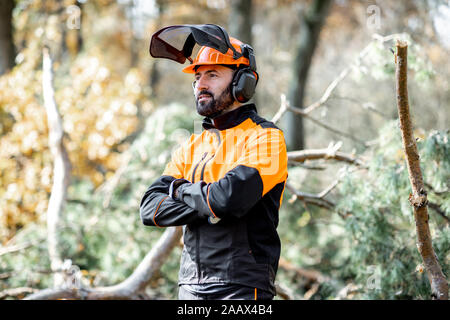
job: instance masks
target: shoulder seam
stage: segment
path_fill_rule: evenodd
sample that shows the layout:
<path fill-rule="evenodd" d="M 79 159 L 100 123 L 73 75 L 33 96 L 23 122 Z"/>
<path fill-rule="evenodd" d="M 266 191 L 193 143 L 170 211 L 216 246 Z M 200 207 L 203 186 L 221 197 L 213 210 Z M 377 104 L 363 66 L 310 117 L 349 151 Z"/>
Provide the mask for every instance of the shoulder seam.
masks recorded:
<path fill-rule="evenodd" d="M 281 131 L 283 131 L 272 122 L 266 119 L 259 116 L 260 115 L 254 114 L 256 115 L 252 115 L 250 118 L 254 123 L 264 129 L 271 129 L 269 128 L 277 129 Z"/>

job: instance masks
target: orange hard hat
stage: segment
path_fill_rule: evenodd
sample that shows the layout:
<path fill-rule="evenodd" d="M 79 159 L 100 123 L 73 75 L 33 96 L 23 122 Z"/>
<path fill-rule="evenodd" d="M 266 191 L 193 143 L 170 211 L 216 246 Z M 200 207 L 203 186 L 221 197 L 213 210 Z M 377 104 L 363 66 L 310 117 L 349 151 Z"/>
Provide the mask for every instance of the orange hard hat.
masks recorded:
<path fill-rule="evenodd" d="M 243 56 L 242 56 L 237 59 L 233 59 L 233 51 L 230 49 L 224 54 L 212 48 L 207 46 L 203 46 L 199 51 L 193 63 L 181 70 L 186 73 L 195 73 L 195 67 L 203 65 L 244 65 L 249 66 L 250 64 L 249 59 Z M 231 43 L 236 50 L 240 53 L 242 53 L 241 45 L 244 45 L 241 41 L 232 37 L 229 37 Z"/>

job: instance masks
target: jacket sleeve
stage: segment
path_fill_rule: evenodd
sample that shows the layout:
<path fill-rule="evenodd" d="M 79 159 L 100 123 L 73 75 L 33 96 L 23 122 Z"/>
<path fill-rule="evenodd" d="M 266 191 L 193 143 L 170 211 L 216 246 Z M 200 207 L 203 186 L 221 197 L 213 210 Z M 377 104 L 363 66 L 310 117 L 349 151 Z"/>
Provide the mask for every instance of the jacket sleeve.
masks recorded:
<path fill-rule="evenodd" d="M 183 202 L 169 198 L 168 191 L 170 184 L 175 178 L 171 176 L 161 176 L 148 188 L 143 197 L 140 204 L 140 217 L 144 225 L 149 226 L 165 227 L 172 226 L 178 226 L 192 223 L 201 218 L 196 210 L 188 206 Z"/>
<path fill-rule="evenodd" d="M 181 201 L 172 199 L 168 194 L 170 185 L 175 179 L 183 177 L 182 166 L 182 148 L 178 148 L 175 152 L 172 157 L 171 161 L 167 164 L 162 176 L 155 181 L 148 189 L 145 193 L 140 204 L 140 217 L 144 225 L 161 227 L 176 226 L 189 224 L 202 218 L 195 209 L 188 206 Z"/>
<path fill-rule="evenodd" d="M 178 198 L 193 209 L 197 210 L 201 216 L 207 217 L 220 218 L 230 215 L 242 217 L 268 192 L 274 187 L 287 179 L 287 155 L 284 137 L 281 130 L 274 128 L 269 128 L 261 131 L 247 141 L 244 152 L 238 160 L 232 165 L 232 169 L 227 172 L 224 177 L 215 182 L 209 183 L 202 181 L 195 183 L 186 183 L 179 186 L 178 191 Z"/>

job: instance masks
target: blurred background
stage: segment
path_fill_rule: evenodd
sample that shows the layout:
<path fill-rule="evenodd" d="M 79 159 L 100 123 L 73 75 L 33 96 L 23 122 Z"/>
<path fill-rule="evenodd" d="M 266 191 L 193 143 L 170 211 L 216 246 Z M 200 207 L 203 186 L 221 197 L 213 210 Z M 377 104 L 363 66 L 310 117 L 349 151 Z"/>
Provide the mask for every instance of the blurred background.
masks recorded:
<path fill-rule="evenodd" d="M 260 80 L 254 99 L 260 115 L 272 120 L 285 100 L 293 107 L 311 111 L 302 117 L 288 110 L 276 123 L 285 133 L 289 150 L 334 149 L 361 160 L 365 165 L 325 159 L 290 162 L 288 182 L 292 188 L 286 189 L 280 214 L 279 232 L 282 242 L 282 257 L 277 277 L 279 294 L 275 299 L 430 299 L 430 288 L 416 245 L 415 225 L 408 199 L 410 189 L 398 125 L 395 89 L 395 40 L 408 40 L 409 101 L 430 201 L 430 222 L 436 254 L 447 277 L 450 269 L 450 164 L 449 117 L 450 3 L 444 0 L 387 1 L 325 0 L 298 1 L 286 0 L 197 0 L 191 1 L 165 0 L 0 0 L 0 299 L 17 299 L 54 285 L 54 272 L 49 254 L 48 219 L 49 202 L 55 174 L 43 90 L 43 48 L 47 46 L 52 63 L 54 101 L 61 117 L 64 144 L 70 164 L 70 178 L 55 235 L 58 239 L 58 254 L 66 270 L 75 270 L 80 286 L 98 287 L 117 284 L 128 277 L 162 234 L 163 230 L 144 227 L 139 219 L 139 202 L 147 187 L 162 173 L 173 149 L 191 133 L 201 117 L 196 114 L 191 84 L 193 75 L 180 72 L 183 66 L 172 61 L 152 58 L 148 52 L 150 37 L 155 31 L 167 25 L 212 23 L 222 25 L 230 35 L 252 45 L 255 51 Z M 173 249 L 168 259 L 147 285 L 145 291 L 151 299 L 176 299 L 181 243 Z M 320 196 L 317 202 L 295 196 L 296 191 Z"/>

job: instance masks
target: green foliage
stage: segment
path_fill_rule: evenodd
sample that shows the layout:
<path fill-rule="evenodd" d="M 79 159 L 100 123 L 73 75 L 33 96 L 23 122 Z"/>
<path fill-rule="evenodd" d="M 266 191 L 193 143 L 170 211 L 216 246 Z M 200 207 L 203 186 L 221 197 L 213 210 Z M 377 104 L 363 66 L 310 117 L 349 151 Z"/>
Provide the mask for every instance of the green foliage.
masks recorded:
<path fill-rule="evenodd" d="M 321 284 L 313 299 L 431 299 L 430 285 L 419 253 L 416 246 L 417 237 L 412 208 L 408 200 L 411 189 L 403 151 L 398 123 L 393 121 L 387 124 L 380 132 L 377 145 L 364 155 L 367 160 L 368 169 L 355 170 L 348 168 L 342 171 L 341 179 L 334 197 L 338 214 L 296 201 L 289 203 L 290 194 L 287 190 L 280 213 L 279 231 L 282 242 L 282 257 L 294 265 L 305 269 L 318 271 L 330 279 Z M 450 216 L 449 206 L 450 158 L 449 133 L 433 131 L 426 137 L 418 131 L 418 146 L 424 179 L 426 183 L 429 201 L 437 204 L 446 215 Z M 430 224 L 433 246 L 444 273 L 448 277 L 450 269 L 450 229 L 446 220 L 429 206 Z M 311 282 L 297 275 L 293 272 L 280 269 L 277 276 L 277 281 L 291 289 L 296 297 L 302 297 L 311 287 Z M 291 168 L 289 177 L 294 187 L 304 190 L 311 184 L 311 179 L 303 168 Z M 353 292 L 342 293 L 347 285 L 351 285 Z"/>
<path fill-rule="evenodd" d="M 121 177 L 116 185 L 105 184 L 96 189 L 90 180 L 75 180 L 69 188 L 68 202 L 63 214 L 63 219 L 60 231 L 61 241 L 60 247 L 63 259 L 69 259 L 81 269 L 84 285 L 103 286 L 117 284 L 130 275 L 153 245 L 158 240 L 164 229 L 145 227 L 139 219 L 139 203 L 146 189 L 162 172 L 170 157 L 170 151 L 180 138 L 180 130 L 184 128 L 183 135 L 193 131 L 194 111 L 180 105 L 162 106 L 148 118 L 144 130 L 122 157 L 131 156 L 129 162 L 124 164 L 125 167 Z M 52 287 L 51 275 L 39 271 L 50 271 L 46 241 L 42 236 L 46 234 L 46 224 L 37 222 L 29 224 L 23 232 L 18 234 L 15 240 L 18 243 L 34 242 L 39 241 L 38 245 L 27 248 L 23 252 L 6 255 L 0 262 L 0 273 L 15 270 L 19 272 L 2 283 L 0 288 L 30 286 L 39 288 Z M 176 248 L 161 270 L 157 280 L 152 286 L 158 288 L 150 293 L 165 298 L 176 298 L 180 250 Z M 104 203 L 107 197 L 111 197 L 110 203 Z M 177 127 L 178 134 L 173 134 Z"/>
<path fill-rule="evenodd" d="M 416 247 L 416 234 L 412 208 L 409 204 L 408 199 L 411 188 L 401 146 L 399 129 L 396 123 L 391 123 L 381 130 L 380 143 L 374 150 L 367 172 L 347 175 L 341 184 L 339 189 L 341 196 L 338 203 L 338 210 L 347 214 L 345 221 L 345 230 L 350 242 L 350 251 L 349 260 L 344 271 L 360 287 L 356 298 L 367 299 L 429 299 L 432 293 L 423 269 L 421 257 Z M 422 159 L 421 163 L 425 181 L 435 190 L 448 190 L 440 200 L 447 201 L 448 192 L 450 156 L 449 152 L 448 133 L 432 132 L 424 141 L 417 143 Z M 449 236 L 449 228 L 433 210 L 429 209 L 431 231 L 435 250 L 445 275 L 450 270 L 449 251 L 450 247 Z"/>
<path fill-rule="evenodd" d="M 395 51 L 395 43 L 393 43 L 391 48 L 387 48 L 386 45 L 380 42 L 371 42 L 367 56 L 364 60 L 364 66 L 361 66 L 354 75 L 357 79 L 362 80 L 362 74 L 368 74 L 376 80 L 389 80 L 395 78 L 395 70 L 394 55 L 391 50 Z M 424 57 L 423 52 L 423 48 L 418 43 L 413 41 L 410 35 L 405 33 L 398 36 L 396 39 L 401 39 L 408 42 L 408 68 L 413 72 L 414 82 L 423 85 L 427 84 L 431 80 L 432 80 L 436 73 L 427 57 Z"/>

